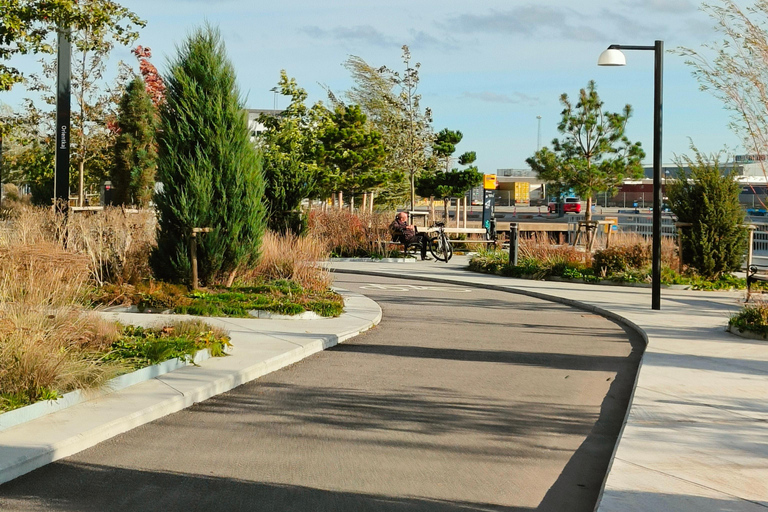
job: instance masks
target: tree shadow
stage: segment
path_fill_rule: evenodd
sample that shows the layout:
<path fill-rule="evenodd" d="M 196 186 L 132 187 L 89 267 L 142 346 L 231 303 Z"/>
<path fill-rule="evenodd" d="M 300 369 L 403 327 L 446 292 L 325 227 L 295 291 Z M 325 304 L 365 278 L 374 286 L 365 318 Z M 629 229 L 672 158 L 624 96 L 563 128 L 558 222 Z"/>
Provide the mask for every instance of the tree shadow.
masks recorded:
<path fill-rule="evenodd" d="M 305 486 L 253 481 L 205 475 L 131 469 L 71 462 L 57 462 L 44 467 L 0 487 L 0 509 L 5 511 L 28 510 L 95 512 L 127 511 L 136 512 L 197 512 L 223 511 L 336 512 L 458 512 L 477 511 L 500 512 L 529 512 L 533 509 L 522 507 L 507 507 L 485 503 L 431 499 L 423 497 L 402 497 L 313 488 Z"/>

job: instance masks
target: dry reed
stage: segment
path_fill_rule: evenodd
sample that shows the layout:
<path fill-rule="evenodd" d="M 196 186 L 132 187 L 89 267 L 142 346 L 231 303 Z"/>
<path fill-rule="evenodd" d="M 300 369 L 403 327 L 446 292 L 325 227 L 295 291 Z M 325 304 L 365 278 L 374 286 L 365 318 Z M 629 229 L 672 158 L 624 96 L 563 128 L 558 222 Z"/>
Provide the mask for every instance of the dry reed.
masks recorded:
<path fill-rule="evenodd" d="M 332 277 L 328 271 L 318 266 L 318 262 L 328 258 L 328 252 L 323 243 L 313 236 L 297 237 L 293 235 L 281 235 L 268 231 L 263 237 L 262 252 L 256 267 L 245 271 L 240 274 L 239 280 L 247 283 L 256 281 L 282 279 L 291 280 L 300 284 L 304 289 L 317 291 L 327 289 L 332 281 Z"/>
<path fill-rule="evenodd" d="M 118 365 L 101 363 L 99 352 L 110 346 L 117 336 L 117 327 L 85 311 L 78 305 L 87 290 L 90 275 L 87 256 L 69 253 L 51 241 L 41 240 L 35 245 L 8 245 L 0 248 L 0 395 L 11 396 L 21 395 L 31 402 L 51 391 L 61 392 L 98 386 L 121 370 Z"/>

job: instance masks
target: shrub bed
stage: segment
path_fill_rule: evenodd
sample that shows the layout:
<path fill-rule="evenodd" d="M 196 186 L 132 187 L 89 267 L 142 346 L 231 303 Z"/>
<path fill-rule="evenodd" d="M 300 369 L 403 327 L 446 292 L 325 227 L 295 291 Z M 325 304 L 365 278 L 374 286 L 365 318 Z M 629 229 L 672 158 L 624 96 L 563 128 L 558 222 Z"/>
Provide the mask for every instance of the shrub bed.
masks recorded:
<path fill-rule="evenodd" d="M 749 331 L 760 335 L 764 338 L 768 338 L 768 304 L 762 303 L 751 305 L 747 305 L 737 314 L 730 318 L 729 322 L 729 326 L 736 329 L 740 332 Z"/>
<path fill-rule="evenodd" d="M 160 312 L 169 310 L 173 313 L 206 316 L 239 317 L 246 318 L 250 316 L 249 311 L 258 310 L 273 312 L 278 314 L 293 315 L 311 311 L 325 317 L 339 316 L 343 311 L 343 298 L 335 292 L 326 289 L 317 291 L 305 289 L 295 281 L 275 280 L 252 286 L 235 286 L 231 288 L 211 288 L 192 291 L 183 286 L 164 283 L 150 282 L 135 286 L 128 285 L 105 287 L 95 291 L 91 298 L 94 303 L 104 305 L 136 305 L 141 312 Z"/>

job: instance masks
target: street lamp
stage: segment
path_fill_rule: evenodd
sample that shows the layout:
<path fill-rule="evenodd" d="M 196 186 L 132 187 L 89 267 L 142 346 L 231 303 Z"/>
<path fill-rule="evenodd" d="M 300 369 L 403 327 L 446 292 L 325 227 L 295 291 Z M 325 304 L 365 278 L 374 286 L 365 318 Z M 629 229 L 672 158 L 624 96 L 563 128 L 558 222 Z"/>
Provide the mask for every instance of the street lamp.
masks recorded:
<path fill-rule="evenodd" d="M 279 91 L 281 90 L 276 87 L 274 87 L 269 90 L 274 93 L 273 100 L 273 109 L 276 110 L 277 110 L 277 96 Z"/>
<path fill-rule="evenodd" d="M 541 115 L 537 115 L 536 117 L 538 122 L 537 137 L 537 145 L 536 149 L 538 152 L 541 148 L 541 121 L 542 117 Z"/>
<path fill-rule="evenodd" d="M 653 46 L 617 45 L 611 45 L 599 56 L 598 65 L 603 66 L 621 66 L 626 65 L 626 59 L 621 50 L 647 50 L 654 51 L 655 57 L 654 103 L 653 173 L 652 251 L 652 310 L 661 310 L 661 299 L 660 295 L 661 281 L 661 180 L 662 116 L 662 83 L 664 42 L 657 40 Z"/>

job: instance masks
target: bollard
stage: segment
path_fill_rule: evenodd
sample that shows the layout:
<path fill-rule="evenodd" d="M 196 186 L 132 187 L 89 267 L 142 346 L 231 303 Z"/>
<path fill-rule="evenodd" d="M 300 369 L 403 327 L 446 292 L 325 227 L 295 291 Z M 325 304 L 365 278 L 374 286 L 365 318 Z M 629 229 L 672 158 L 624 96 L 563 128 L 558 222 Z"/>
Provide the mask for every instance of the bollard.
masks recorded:
<path fill-rule="evenodd" d="M 509 256 L 509 266 L 518 266 L 518 253 L 519 227 L 518 223 L 510 223 Z"/>

